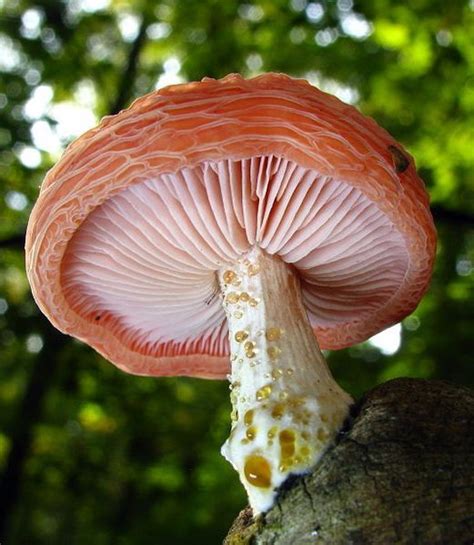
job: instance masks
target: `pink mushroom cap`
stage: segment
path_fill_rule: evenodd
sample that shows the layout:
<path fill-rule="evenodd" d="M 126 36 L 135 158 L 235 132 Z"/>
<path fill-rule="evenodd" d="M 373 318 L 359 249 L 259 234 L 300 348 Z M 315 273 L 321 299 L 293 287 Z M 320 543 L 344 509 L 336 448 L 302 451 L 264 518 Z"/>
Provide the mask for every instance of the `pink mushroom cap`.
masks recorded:
<path fill-rule="evenodd" d="M 28 225 L 26 247 L 27 273 L 37 304 L 58 329 L 86 342 L 124 371 L 142 375 L 183 375 L 222 379 L 230 371 L 228 330 L 218 290 L 216 271 L 237 260 L 255 244 L 282 259 L 298 272 L 310 322 L 322 349 L 339 349 L 362 341 L 412 312 L 429 285 L 435 252 L 436 235 L 423 182 L 417 175 L 413 159 L 386 131 L 352 107 L 302 81 L 279 74 L 268 74 L 247 80 L 233 73 L 225 78 L 171 86 L 146 95 L 115 116 L 109 116 L 70 145 L 58 163 L 47 173 Z"/>

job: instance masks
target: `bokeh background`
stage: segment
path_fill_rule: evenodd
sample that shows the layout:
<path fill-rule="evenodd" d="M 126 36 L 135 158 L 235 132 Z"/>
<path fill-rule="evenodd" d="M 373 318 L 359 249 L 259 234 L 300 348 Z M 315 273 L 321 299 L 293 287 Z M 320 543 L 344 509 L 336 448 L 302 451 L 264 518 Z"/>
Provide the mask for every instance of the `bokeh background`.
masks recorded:
<path fill-rule="evenodd" d="M 123 374 L 89 348 L 54 331 L 33 304 L 24 271 L 23 239 L 28 216 L 46 170 L 58 159 L 65 145 L 104 116 L 126 107 L 133 98 L 167 84 L 238 72 L 248 76 L 272 70 L 303 77 L 374 117 L 411 151 L 429 190 L 439 234 L 438 259 L 431 288 L 415 313 L 371 341 L 328 356 L 338 382 L 356 397 L 376 384 L 398 376 L 440 378 L 466 385 L 474 385 L 473 347 L 474 177 L 474 0 L 413 0 L 406 2 L 383 0 L 165 0 L 153 2 L 124 0 L 0 0 L 0 472 L 0 541 L 6 545 L 43 545 L 218 544 L 245 500 L 236 475 L 218 453 L 229 427 L 228 384 L 186 379 L 146 379 Z"/>

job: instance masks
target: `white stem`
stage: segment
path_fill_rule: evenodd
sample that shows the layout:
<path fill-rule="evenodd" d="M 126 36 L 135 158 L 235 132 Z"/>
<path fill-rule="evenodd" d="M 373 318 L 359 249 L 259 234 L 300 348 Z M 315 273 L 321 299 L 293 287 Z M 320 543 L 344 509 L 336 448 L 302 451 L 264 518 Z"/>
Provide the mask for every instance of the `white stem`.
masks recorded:
<path fill-rule="evenodd" d="M 283 483 L 289 474 L 305 473 L 314 466 L 343 424 L 352 400 L 335 382 L 320 350 L 303 305 L 299 280 L 292 268 L 277 257 L 271 256 L 255 247 L 239 261 L 220 271 L 219 277 L 229 328 L 232 368 L 231 382 L 232 428 L 230 436 L 222 448 L 222 453 L 238 471 L 255 513 L 266 511 L 272 506 L 276 495 L 276 488 Z"/>

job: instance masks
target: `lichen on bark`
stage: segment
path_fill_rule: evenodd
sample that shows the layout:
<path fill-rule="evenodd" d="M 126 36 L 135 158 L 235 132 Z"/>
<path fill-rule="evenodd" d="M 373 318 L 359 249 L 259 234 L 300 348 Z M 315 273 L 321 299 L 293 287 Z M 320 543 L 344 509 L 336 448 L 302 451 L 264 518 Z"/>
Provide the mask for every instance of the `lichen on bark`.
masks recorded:
<path fill-rule="evenodd" d="M 243 511 L 233 525 L 224 543 L 230 545 L 472 545 L 474 539 L 474 393 L 468 389 L 440 381 L 429 381 L 418 379 L 397 379 L 377 387 L 365 395 L 353 408 L 351 418 L 313 472 L 284 485 L 273 508 L 255 520 L 249 509 Z"/>

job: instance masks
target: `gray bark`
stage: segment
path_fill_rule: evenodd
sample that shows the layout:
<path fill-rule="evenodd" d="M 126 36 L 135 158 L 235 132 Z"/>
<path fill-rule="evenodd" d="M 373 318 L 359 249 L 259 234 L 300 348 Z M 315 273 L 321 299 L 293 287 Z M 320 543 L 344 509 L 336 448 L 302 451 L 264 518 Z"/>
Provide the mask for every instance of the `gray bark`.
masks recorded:
<path fill-rule="evenodd" d="M 468 389 L 443 382 L 414 379 L 397 379 L 375 388 L 353 407 L 352 415 L 336 441 L 312 473 L 284 484 L 274 508 L 254 521 L 250 509 L 244 510 L 238 517 L 225 541 L 226 545 L 474 545 L 474 393 Z"/>

